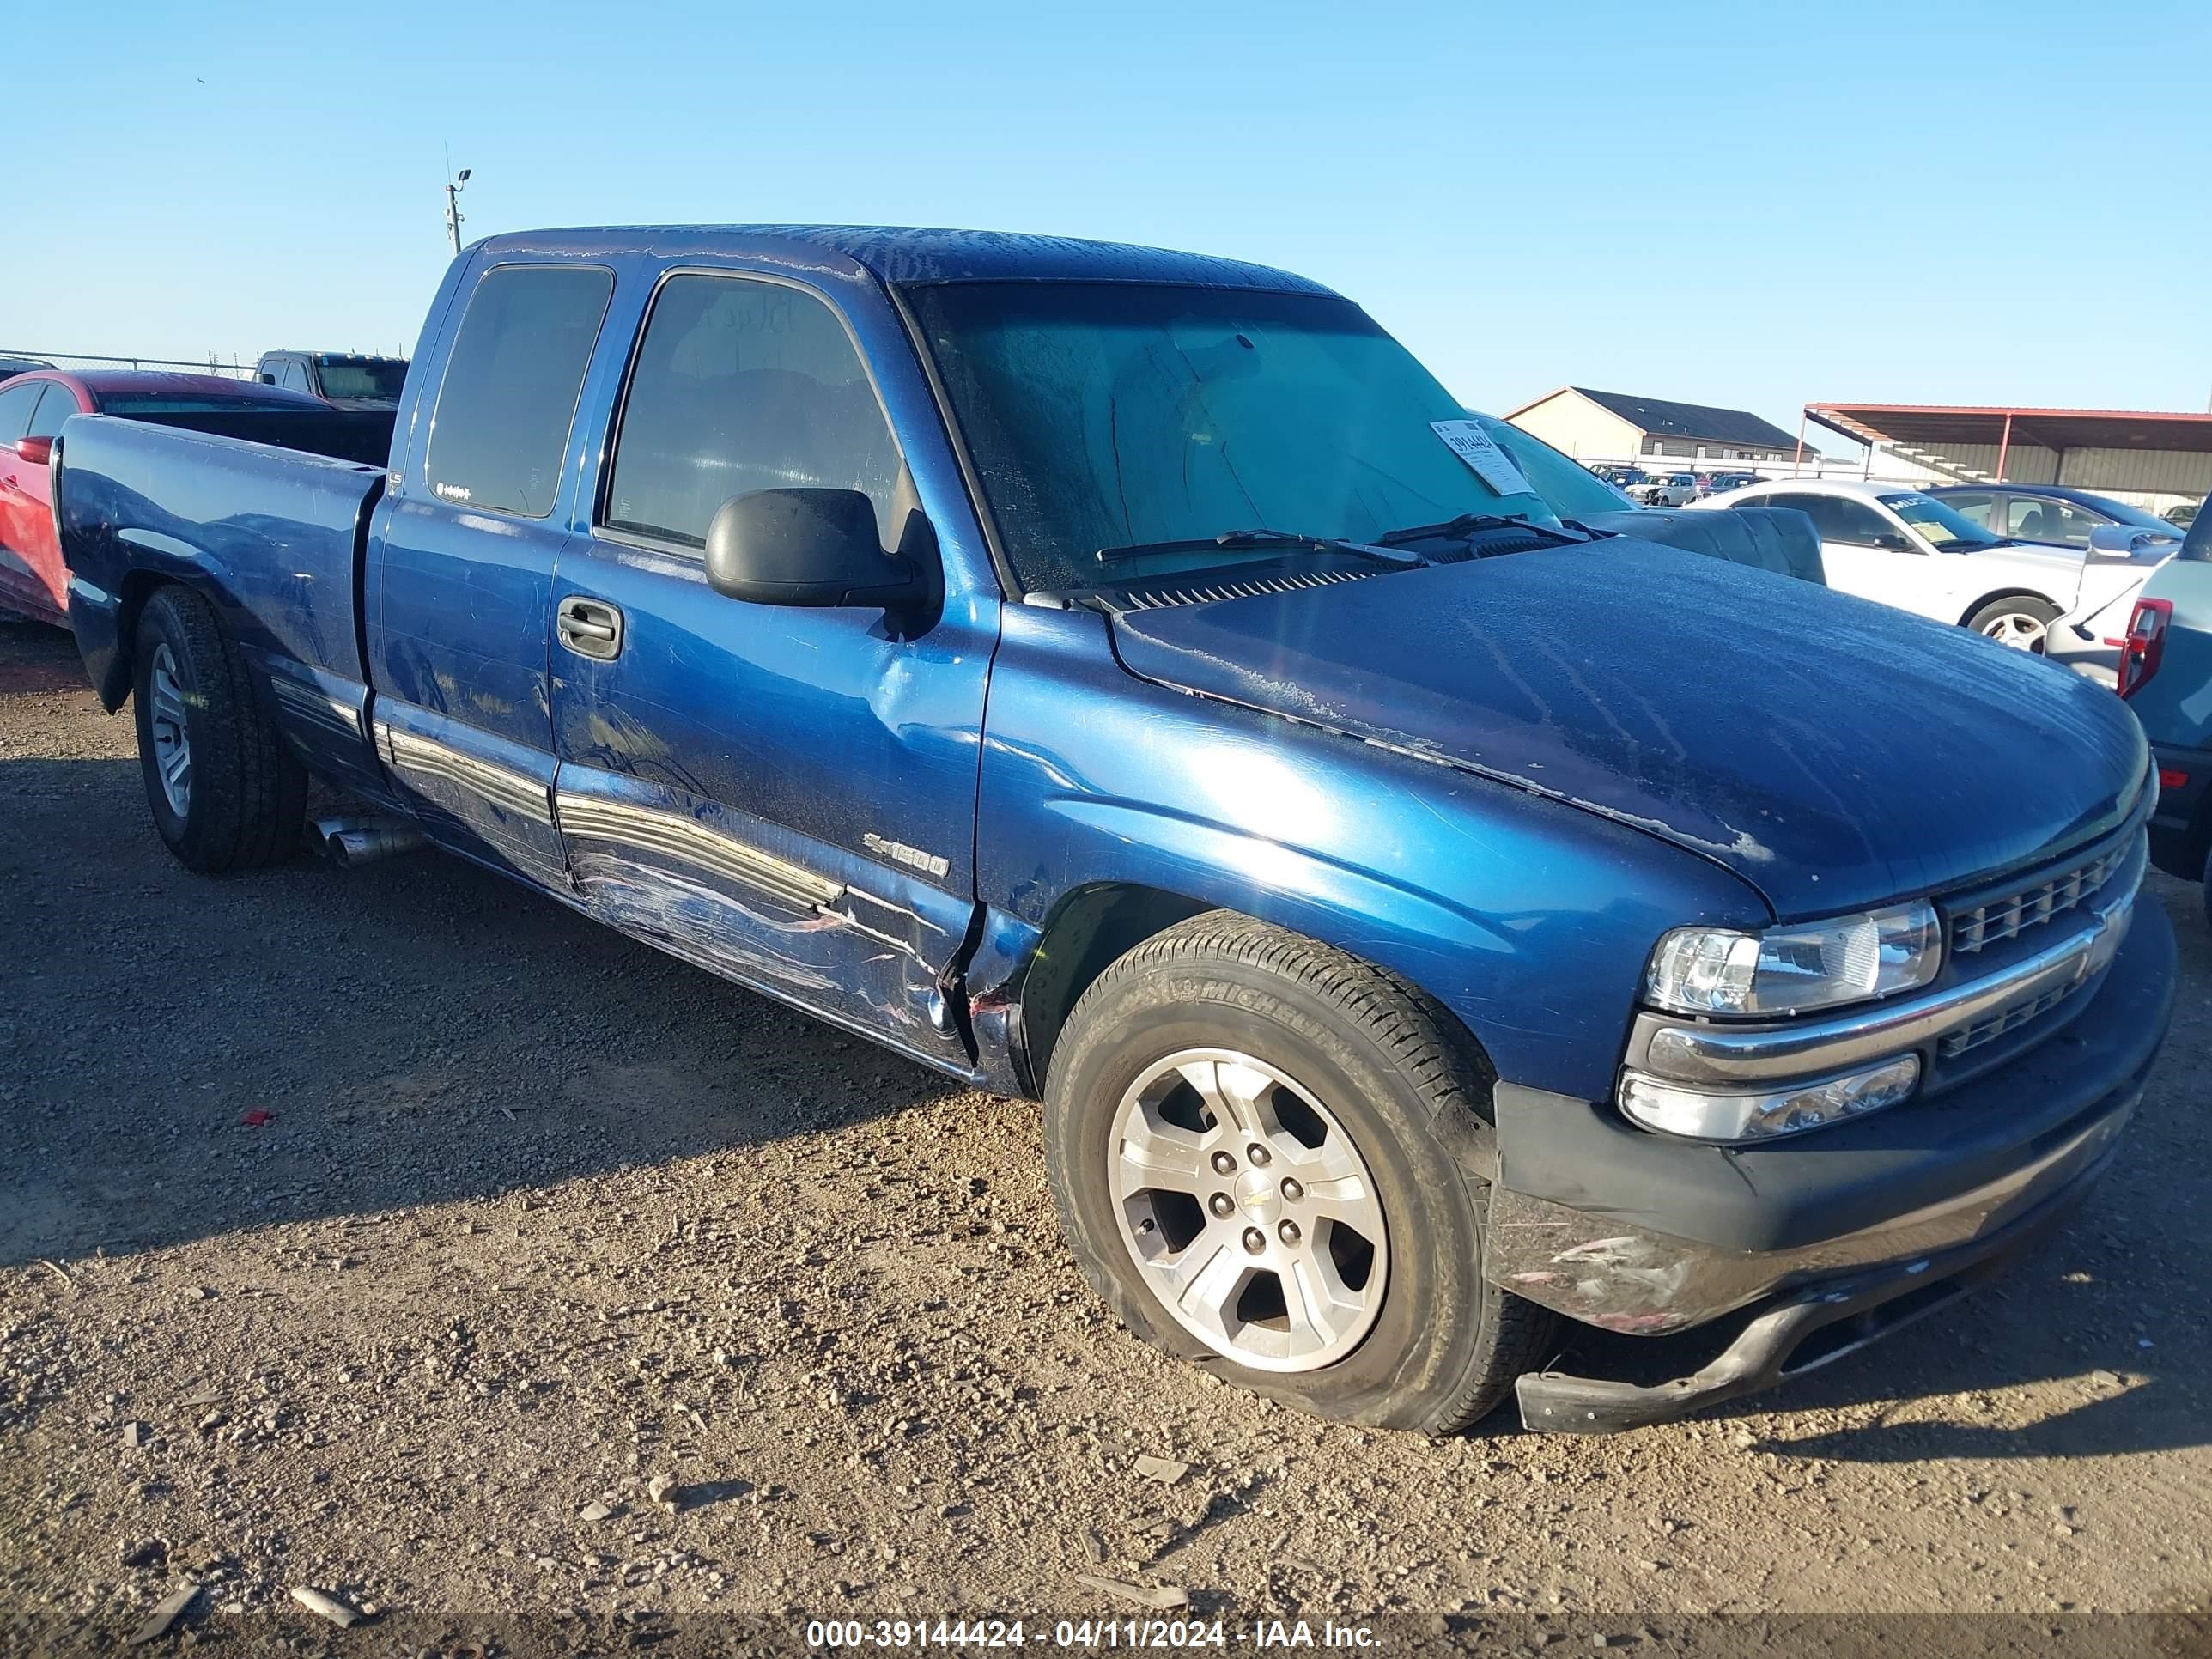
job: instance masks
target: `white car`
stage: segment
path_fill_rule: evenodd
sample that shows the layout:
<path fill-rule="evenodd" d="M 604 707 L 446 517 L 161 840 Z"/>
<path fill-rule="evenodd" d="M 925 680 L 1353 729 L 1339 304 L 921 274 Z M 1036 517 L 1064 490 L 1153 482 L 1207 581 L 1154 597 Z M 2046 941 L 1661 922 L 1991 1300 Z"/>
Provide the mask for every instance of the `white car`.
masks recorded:
<path fill-rule="evenodd" d="M 1688 471 L 1653 475 L 1642 482 L 1626 486 L 1626 493 L 1641 505 L 1650 507 L 1682 507 L 1695 502 L 1699 494 L 1695 477 Z"/>
<path fill-rule="evenodd" d="M 2006 646 L 2044 654 L 2110 684 L 2115 678 L 2120 643 L 2132 601 L 2154 568 L 2173 551 L 2174 543 L 2148 541 L 2135 551 L 2071 549 L 2001 538 L 1922 491 L 1905 486 L 1834 480 L 1778 478 L 1694 502 L 1699 509 L 1725 510 L 1739 507 L 1794 507 L 1808 514 L 1820 538 L 1827 583 L 1832 588 L 1980 632 Z"/>

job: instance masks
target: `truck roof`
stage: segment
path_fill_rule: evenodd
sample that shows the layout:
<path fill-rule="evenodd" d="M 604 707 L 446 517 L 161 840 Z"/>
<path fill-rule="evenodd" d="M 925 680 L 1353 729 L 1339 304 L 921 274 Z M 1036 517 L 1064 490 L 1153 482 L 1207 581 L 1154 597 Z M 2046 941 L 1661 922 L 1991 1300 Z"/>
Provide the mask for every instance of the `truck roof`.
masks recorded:
<path fill-rule="evenodd" d="M 1285 270 L 1242 261 L 1144 246 L 1037 234 L 920 228 L 769 225 L 689 225 L 562 228 L 501 234 L 477 244 L 494 256 L 523 253 L 694 255 L 771 255 L 788 262 L 795 270 L 849 275 L 859 266 L 888 284 L 908 285 L 973 281 L 1152 283 L 1334 295 L 1325 286 Z"/>

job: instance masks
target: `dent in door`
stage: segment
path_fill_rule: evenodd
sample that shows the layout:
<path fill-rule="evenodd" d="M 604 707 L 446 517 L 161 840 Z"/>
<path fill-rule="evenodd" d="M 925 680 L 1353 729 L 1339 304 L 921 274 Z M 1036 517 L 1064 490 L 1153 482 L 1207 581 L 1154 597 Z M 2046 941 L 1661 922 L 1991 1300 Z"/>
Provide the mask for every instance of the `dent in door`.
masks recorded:
<path fill-rule="evenodd" d="M 551 757 L 389 698 L 376 702 L 375 741 L 378 756 L 434 839 L 471 856 L 513 870 L 537 884 L 565 891 L 568 880 L 551 806 Z"/>
<path fill-rule="evenodd" d="M 902 1048 L 928 1062 L 971 1077 L 974 1063 L 945 986 L 965 933 L 965 911 L 939 890 L 859 860 L 829 872 L 800 860 L 820 847 L 747 813 L 621 774 L 563 762 L 555 802 L 575 890 L 592 915 L 684 960 Z"/>

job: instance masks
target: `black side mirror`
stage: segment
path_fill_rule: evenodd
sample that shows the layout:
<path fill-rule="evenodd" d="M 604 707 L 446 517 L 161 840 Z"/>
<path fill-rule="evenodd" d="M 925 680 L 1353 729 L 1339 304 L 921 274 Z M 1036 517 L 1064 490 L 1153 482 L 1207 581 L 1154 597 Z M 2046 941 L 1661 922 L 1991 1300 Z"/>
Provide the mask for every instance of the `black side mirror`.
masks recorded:
<path fill-rule="evenodd" d="M 724 502 L 711 520 L 705 543 L 705 570 L 711 586 L 726 596 L 757 604 L 817 607 L 865 606 L 890 611 L 910 607 L 927 599 L 928 586 L 911 560 L 882 548 L 873 503 L 865 493 L 848 489 L 791 488 L 750 491 Z"/>

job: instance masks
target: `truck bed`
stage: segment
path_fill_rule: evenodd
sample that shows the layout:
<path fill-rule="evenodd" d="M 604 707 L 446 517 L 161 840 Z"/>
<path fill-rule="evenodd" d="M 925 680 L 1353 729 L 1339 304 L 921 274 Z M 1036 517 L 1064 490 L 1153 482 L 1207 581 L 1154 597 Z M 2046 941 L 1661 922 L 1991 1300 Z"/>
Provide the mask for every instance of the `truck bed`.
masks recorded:
<path fill-rule="evenodd" d="M 251 658 L 269 672 L 284 722 L 319 750 L 344 752 L 349 737 L 370 760 L 362 716 L 366 694 L 361 605 L 362 557 L 368 519 L 387 477 L 384 467 L 359 459 L 389 441 L 389 416 L 260 410 L 145 421 L 80 416 L 65 427 L 54 487 L 64 555 L 71 574 L 69 613 L 87 669 L 106 706 L 118 708 L 130 692 L 128 665 L 117 644 L 146 592 L 167 579 L 189 586 L 215 605 Z"/>

